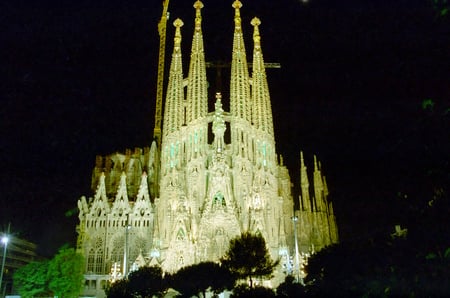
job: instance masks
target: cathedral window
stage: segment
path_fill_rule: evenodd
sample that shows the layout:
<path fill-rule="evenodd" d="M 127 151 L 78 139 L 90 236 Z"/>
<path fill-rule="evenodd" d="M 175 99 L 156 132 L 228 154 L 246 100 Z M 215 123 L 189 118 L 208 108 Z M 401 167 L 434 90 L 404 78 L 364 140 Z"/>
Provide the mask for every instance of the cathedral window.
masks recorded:
<path fill-rule="evenodd" d="M 87 266 L 87 272 L 92 272 L 93 274 L 94 270 L 95 256 L 95 251 L 92 247 L 89 251 L 88 255 Z"/>
<path fill-rule="evenodd" d="M 102 274 L 103 272 L 102 271 L 104 263 L 103 248 L 103 243 L 101 239 L 97 238 L 94 243 L 94 244 L 90 249 L 88 253 L 87 264 L 87 271 L 90 272 L 97 274 Z"/>
<path fill-rule="evenodd" d="M 117 262 L 119 264 L 121 264 L 123 259 L 124 251 L 124 237 L 119 237 L 115 239 L 113 243 L 113 248 L 109 259 L 113 265 L 114 262 Z"/>

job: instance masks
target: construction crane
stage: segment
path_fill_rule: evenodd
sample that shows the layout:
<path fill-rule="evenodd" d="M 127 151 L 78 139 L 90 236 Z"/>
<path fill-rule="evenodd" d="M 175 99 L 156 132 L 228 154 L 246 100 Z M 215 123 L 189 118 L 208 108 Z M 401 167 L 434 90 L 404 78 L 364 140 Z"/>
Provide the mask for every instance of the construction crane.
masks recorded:
<path fill-rule="evenodd" d="M 165 57 L 166 31 L 166 27 L 168 18 L 169 18 L 168 11 L 169 0 L 163 0 L 163 9 L 161 18 L 158 24 L 158 30 L 160 39 L 158 63 L 157 84 L 156 102 L 155 109 L 155 121 L 154 128 L 153 137 L 156 141 L 158 148 L 161 148 L 161 134 L 162 112 L 162 103 L 163 97 L 164 79 Z"/>

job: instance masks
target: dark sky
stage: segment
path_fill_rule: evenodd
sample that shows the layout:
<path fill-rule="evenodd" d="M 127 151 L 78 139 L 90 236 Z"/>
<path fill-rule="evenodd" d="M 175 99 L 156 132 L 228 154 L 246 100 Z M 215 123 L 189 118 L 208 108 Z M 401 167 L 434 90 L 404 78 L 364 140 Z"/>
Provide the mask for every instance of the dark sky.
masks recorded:
<path fill-rule="evenodd" d="M 371 234 L 397 220 L 399 194 L 413 196 L 426 191 L 428 186 L 422 183 L 424 172 L 439 164 L 449 164 L 448 114 L 442 117 L 450 102 L 450 19 L 433 6 L 433 1 L 339 1 L 311 0 L 307 5 L 297 0 L 246 0 L 241 11 L 246 37 L 247 55 L 250 61 L 252 47 L 250 19 L 256 15 L 262 20 L 261 31 L 265 62 L 280 62 L 282 69 L 268 69 L 278 152 L 283 155 L 294 183 L 298 184 L 299 151 L 303 150 L 310 169 L 314 153 L 321 161 L 332 196 L 342 239 L 353 239 Z M 0 2 L 0 231 L 10 222 L 14 233 L 38 243 L 42 254 L 49 255 L 64 243 L 74 243 L 77 214 L 68 216 L 81 195 L 91 195 L 90 178 L 95 156 L 150 145 L 152 139 L 158 43 L 157 25 L 161 12 L 161 1 L 151 0 L 42 1 L 9 0 Z M 203 27 L 207 61 L 230 61 L 233 26 L 231 0 L 204 0 Z M 182 29 L 186 75 L 193 27 L 193 1 L 171 0 L 167 42 L 168 58 L 172 50 L 173 40 L 172 22 L 178 16 L 186 24 Z M 432 116 L 422 109 L 422 101 L 430 98 L 434 104 Z M 210 72 L 211 92 L 215 92 L 215 77 Z M 224 72 L 224 86 L 228 78 Z"/>

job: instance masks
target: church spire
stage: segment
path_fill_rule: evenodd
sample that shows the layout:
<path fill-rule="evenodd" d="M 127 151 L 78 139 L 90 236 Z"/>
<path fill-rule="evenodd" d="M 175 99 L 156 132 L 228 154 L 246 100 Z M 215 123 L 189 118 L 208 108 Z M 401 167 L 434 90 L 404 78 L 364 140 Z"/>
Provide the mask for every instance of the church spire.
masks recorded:
<path fill-rule="evenodd" d="M 266 132 L 273 137 L 273 124 L 270 97 L 267 81 L 264 64 L 263 56 L 261 48 L 259 28 L 261 21 L 256 17 L 252 19 L 251 23 L 254 27 L 253 40 L 254 40 L 253 61 L 252 88 L 252 99 L 253 103 L 252 118 L 253 123 L 257 129 Z"/>
<path fill-rule="evenodd" d="M 167 137 L 171 133 L 179 130 L 184 123 L 183 114 L 183 103 L 184 99 L 183 82 L 182 60 L 181 47 L 181 32 L 180 28 L 184 25 L 181 19 L 176 19 L 173 23 L 176 29 L 174 40 L 174 47 L 170 69 L 165 108 L 164 117 L 163 134 L 163 138 Z"/>
<path fill-rule="evenodd" d="M 307 168 L 305 165 L 302 151 L 300 151 L 300 176 L 301 196 L 301 209 L 306 211 L 310 211 L 311 210 L 311 206 L 309 194 L 309 182 L 307 174 Z"/>
<path fill-rule="evenodd" d="M 318 164 L 316 156 L 314 154 L 314 168 L 313 179 L 315 198 L 316 211 L 325 211 L 326 207 L 324 202 L 323 191 L 324 190 L 323 185 L 322 176 L 320 168 L 318 165 L 320 162 Z"/>
<path fill-rule="evenodd" d="M 206 70 L 204 50 L 203 39 L 201 24 L 202 20 L 201 11 L 203 7 L 203 3 L 197 0 L 193 5 L 196 11 L 195 24 L 195 29 L 192 43 L 187 90 L 187 99 L 186 122 L 187 124 L 196 119 L 206 116 L 208 108 L 207 95 L 207 85 Z"/>
<path fill-rule="evenodd" d="M 230 111 L 232 116 L 250 121 L 250 112 L 251 108 L 250 103 L 249 77 L 243 36 L 241 24 L 240 9 L 242 7 L 242 3 L 238 0 L 234 1 L 232 6 L 235 10 L 235 15 L 234 19 L 235 25 L 233 41 L 233 48 L 231 68 L 230 97 Z"/>

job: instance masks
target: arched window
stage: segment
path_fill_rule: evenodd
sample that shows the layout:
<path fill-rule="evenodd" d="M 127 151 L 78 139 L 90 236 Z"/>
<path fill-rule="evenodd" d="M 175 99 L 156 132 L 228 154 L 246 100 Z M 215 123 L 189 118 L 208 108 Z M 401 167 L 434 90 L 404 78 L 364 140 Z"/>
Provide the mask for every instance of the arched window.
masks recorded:
<path fill-rule="evenodd" d="M 111 251 L 110 257 L 109 259 L 112 265 L 113 264 L 116 262 L 119 264 L 122 264 L 124 252 L 124 237 L 118 237 L 114 240 L 113 244 L 113 248 Z"/>
<path fill-rule="evenodd" d="M 104 264 L 103 243 L 102 238 L 98 238 L 94 240 L 94 245 L 89 249 L 87 261 L 87 272 L 91 272 L 97 274 L 102 274 L 103 272 Z"/>

